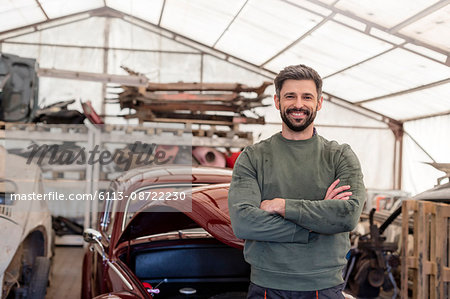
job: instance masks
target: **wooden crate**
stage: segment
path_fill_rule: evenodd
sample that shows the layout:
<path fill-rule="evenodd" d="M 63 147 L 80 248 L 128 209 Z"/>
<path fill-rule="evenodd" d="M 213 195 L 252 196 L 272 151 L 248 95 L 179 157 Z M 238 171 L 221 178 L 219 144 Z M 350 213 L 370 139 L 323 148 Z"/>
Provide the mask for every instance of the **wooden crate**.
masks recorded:
<path fill-rule="evenodd" d="M 402 243 L 401 298 L 408 298 L 408 281 L 412 281 L 413 298 L 419 298 L 442 299 L 450 297 L 450 269 L 449 265 L 450 237 L 449 224 L 450 212 L 450 205 L 446 204 L 422 201 L 407 200 L 403 202 L 402 209 Z M 409 222 L 411 216 L 413 219 L 413 250 L 408 250 L 410 240 L 408 240 Z"/>

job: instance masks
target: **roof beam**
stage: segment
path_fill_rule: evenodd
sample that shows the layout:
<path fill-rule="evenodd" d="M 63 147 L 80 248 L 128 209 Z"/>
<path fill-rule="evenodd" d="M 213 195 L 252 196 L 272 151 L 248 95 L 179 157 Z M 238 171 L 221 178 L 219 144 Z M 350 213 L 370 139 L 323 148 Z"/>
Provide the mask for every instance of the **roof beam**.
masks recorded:
<path fill-rule="evenodd" d="M 58 23 L 54 25 L 50 25 L 45 27 L 38 27 L 42 25 L 37 26 L 31 31 L 25 32 L 21 32 L 14 35 L 10 35 L 5 38 L 0 38 L 0 42 L 6 41 L 9 39 L 18 37 L 33 33 L 38 32 L 45 30 L 63 26 L 85 20 L 92 17 L 88 15 L 88 16 L 81 18 L 73 20 L 74 19 L 70 20 L 70 19 L 66 22 Z M 53 19 L 49 21 L 45 23 L 52 23 Z"/>
<path fill-rule="evenodd" d="M 262 67 L 264 66 L 280 55 L 294 46 L 309 35 L 311 34 L 331 19 L 335 16 L 335 13 L 332 13 L 326 17 L 320 22 L 317 24 L 296 40 L 281 50 L 270 58 L 260 65 Z"/>
<path fill-rule="evenodd" d="M 246 0 L 242 6 L 239 10 L 235 15 L 228 25 L 220 35 L 218 39 L 216 40 L 212 46 L 214 48 L 223 36 L 228 30 L 230 27 L 234 22 L 240 14 L 244 8 L 247 4 L 249 0 Z"/>
<path fill-rule="evenodd" d="M 378 122 L 387 123 L 381 118 L 370 115 L 362 113 L 356 109 L 356 105 L 355 108 L 345 104 L 340 103 L 339 100 L 337 101 L 332 97 L 325 97 L 324 100 L 334 104 L 335 105 L 340 107 L 358 114 L 364 115 L 364 116 L 369 118 L 373 120 L 380 121 Z"/>
<path fill-rule="evenodd" d="M 43 25 L 57 21 L 61 21 L 66 19 L 70 19 L 79 16 L 88 15 L 84 18 L 81 18 L 77 20 L 74 20 L 74 22 L 78 21 L 83 20 L 91 16 L 92 16 L 91 13 L 103 8 L 104 7 L 97 9 L 92 9 L 72 14 L 56 18 L 46 20 L 46 21 L 39 22 L 19 27 L 16 28 L 3 31 L 0 32 L 0 36 L 1 35 L 17 32 L 20 32 L 26 29 L 30 28 L 35 29 L 31 32 L 25 33 L 27 34 L 38 31 L 59 26 L 65 24 L 58 24 L 52 27 L 48 27 L 40 29 L 38 27 Z M 7 37 L 10 38 L 14 36 L 12 36 Z"/>
<path fill-rule="evenodd" d="M 39 0 L 35 0 L 41 11 L 44 15 L 46 19 L 47 20 L 49 20 L 50 19 L 45 11 L 42 6 Z"/>
<path fill-rule="evenodd" d="M 407 94 L 422 90 L 427 89 L 445 84 L 450 83 L 450 78 L 446 78 L 448 79 L 445 79 L 427 84 L 404 90 L 380 96 L 356 102 L 354 102 L 354 104 L 359 105 L 370 102 L 383 99 L 401 95 L 406 94 Z"/>
<path fill-rule="evenodd" d="M 402 125 L 402 121 L 397 120 L 380 113 L 364 107 L 355 105 L 351 102 L 342 98 L 338 97 L 326 92 L 322 92 L 329 97 L 324 97 L 324 99 L 340 106 L 347 109 L 370 118 L 387 124 Z"/>
<path fill-rule="evenodd" d="M 420 120 L 429 118 L 442 116 L 449 115 L 450 115 L 450 110 L 441 112 L 438 113 L 430 114 L 422 116 L 412 117 L 413 118 L 402 119 L 403 122 L 407 122 Z"/>
<path fill-rule="evenodd" d="M 366 24 L 365 30 L 361 30 L 335 19 L 331 20 L 341 25 L 369 36 L 392 45 L 397 48 L 397 46 L 407 51 L 426 58 L 443 65 L 450 66 L 450 52 L 446 52 L 441 49 L 440 53 L 446 55 L 447 59 L 445 62 L 423 54 L 414 50 L 405 47 L 406 44 L 411 42 L 411 38 L 401 38 L 406 41 L 399 45 L 393 42 L 372 34 L 370 33 L 371 27 L 374 27 L 380 30 L 384 30 L 379 28 L 382 27 L 375 24 L 374 26 L 370 25 L 375 23 Z M 293 3 L 288 0 L 279 0 L 291 5 L 302 9 L 310 12 L 321 17 L 327 17 L 326 15 L 316 12 L 303 6 L 296 3 Z M 340 0 L 336 0 L 331 6 L 327 6 L 326 4 L 322 4 L 321 6 L 333 11 L 334 7 L 333 6 Z M 368 21 L 364 21 L 356 20 L 363 23 Z M 352 17 L 345 15 L 350 18 Z M 423 47 L 427 47 L 422 45 L 421 45 Z"/>
<path fill-rule="evenodd" d="M 193 46 L 190 40 L 189 44 L 179 40 L 177 36 L 181 37 L 187 40 L 189 40 L 189 38 L 178 35 L 172 37 L 168 37 L 156 31 L 151 30 L 138 24 L 132 22 L 128 20 L 123 20 L 126 22 L 143 29 L 153 33 L 161 35 L 166 38 L 170 39 L 185 46 L 189 47 L 201 52 L 195 54 L 208 55 L 236 66 L 271 80 L 275 77 L 275 73 L 269 70 L 264 69 L 260 69 L 257 72 L 257 67 L 237 58 L 235 59 L 241 63 L 239 64 L 229 60 L 230 57 L 234 57 L 223 53 L 223 52 L 214 49 L 204 45 L 199 45 L 200 47 Z M 206 52 L 201 48 L 207 47 L 211 51 Z M 212 52 L 216 50 L 216 53 Z"/>
<path fill-rule="evenodd" d="M 405 27 L 427 16 L 444 7 L 449 4 L 450 4 L 450 0 L 441 0 L 416 14 L 409 18 L 396 25 L 387 31 L 390 32 L 388 33 L 394 34 L 398 32 Z"/>
<path fill-rule="evenodd" d="M 209 55 L 218 58 L 227 62 L 258 74 L 267 78 L 272 79 L 275 77 L 276 73 L 270 70 L 262 68 L 255 64 L 246 61 L 238 57 L 214 48 L 185 36 L 160 26 L 155 25 L 146 21 L 131 15 L 123 13 L 126 18 L 122 19 L 127 22 L 150 32 L 161 35 L 169 39 L 171 39 L 181 44 L 201 52 L 201 53 Z M 139 23 L 155 28 L 155 30 L 141 25 Z M 163 31 L 165 34 L 158 32 L 159 31 Z M 230 58 L 236 61 L 236 62 L 231 61 Z M 133 22 L 134 19 L 137 22 Z"/>
<path fill-rule="evenodd" d="M 162 5 L 160 14 L 158 22 L 158 26 L 162 25 L 161 24 L 164 12 L 166 3 L 166 0 L 163 0 L 163 4 Z"/>
<path fill-rule="evenodd" d="M 421 144 L 406 131 L 404 129 L 404 133 L 419 147 L 435 164 L 436 162 L 436 161 L 421 145 Z"/>
<path fill-rule="evenodd" d="M 305 0 L 307 1 L 320 6 L 328 9 L 352 19 L 365 24 L 370 27 L 376 28 L 385 32 L 390 33 L 388 28 L 378 24 L 357 16 L 350 12 L 337 8 L 338 7 L 328 5 L 318 0 Z M 434 51 L 442 54 L 446 56 L 450 56 L 450 52 L 448 52 L 438 47 L 433 46 L 424 42 L 418 40 L 403 34 L 396 32 L 392 34 L 410 43 L 427 48 Z M 368 34 L 372 37 L 376 37 L 375 36 Z M 415 51 L 411 51 L 415 53 Z"/>
<path fill-rule="evenodd" d="M 26 46 L 43 46 L 61 48 L 74 48 L 83 49 L 102 50 L 129 51 L 149 53 L 160 53 L 171 54 L 194 55 L 203 55 L 199 52 L 180 51 L 162 50 L 140 49 L 129 48 L 117 47 L 112 47 L 90 46 L 85 46 L 66 44 L 54 44 L 46 43 L 24 42 L 8 41 L 4 41 L 3 44 L 25 45 Z"/>
<path fill-rule="evenodd" d="M 397 45 L 393 47 L 368 58 L 358 62 L 352 65 L 346 67 L 337 71 L 322 78 L 323 79 L 325 79 L 343 72 L 347 70 L 362 64 L 373 59 L 383 55 L 401 46 L 399 45 Z"/>
<path fill-rule="evenodd" d="M 62 70 L 56 69 L 38 68 L 38 75 L 41 77 L 50 77 L 64 79 L 77 80 L 99 82 L 107 84 L 108 83 L 125 85 L 136 86 L 146 86 L 148 83 L 148 79 L 144 76 L 140 76 L 120 75 L 99 73 L 85 72 Z"/>

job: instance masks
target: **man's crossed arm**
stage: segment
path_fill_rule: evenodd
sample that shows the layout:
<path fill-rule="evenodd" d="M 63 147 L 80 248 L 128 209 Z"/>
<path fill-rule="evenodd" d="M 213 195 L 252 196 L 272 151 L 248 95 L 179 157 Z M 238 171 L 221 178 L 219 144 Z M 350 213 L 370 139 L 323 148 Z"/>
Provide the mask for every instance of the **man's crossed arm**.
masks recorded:
<path fill-rule="evenodd" d="M 290 242 L 307 243 L 310 231 L 327 234 L 349 231 L 356 225 L 355 218 L 358 220 L 363 199 L 352 199 L 352 192 L 348 191 L 351 187 L 347 185 L 337 187 L 340 181 L 339 179 L 332 183 L 328 189 L 324 200 L 313 201 L 298 199 L 287 199 L 277 198 L 261 202 L 261 195 L 259 186 L 257 182 L 255 171 L 245 151 L 235 168 L 229 194 L 229 210 L 233 229 L 237 237 L 244 239 L 275 242 Z M 343 162 L 343 168 L 347 167 Z"/>
<path fill-rule="evenodd" d="M 330 222 L 326 215 L 322 215 L 322 220 L 318 224 L 316 219 L 310 222 L 306 221 L 300 223 L 295 216 L 288 219 L 286 216 L 286 199 L 282 198 L 275 198 L 271 200 L 265 200 L 261 202 L 260 207 L 263 210 L 273 214 L 277 214 L 305 228 L 309 228 L 309 231 L 313 231 L 321 233 L 336 233 L 344 231 L 347 231 L 347 226 L 337 226 L 332 224 L 330 229 Z M 347 191 L 352 187 L 349 185 L 337 187 L 341 179 L 337 179 L 328 188 L 324 200 L 349 200 L 353 192 Z M 293 213 L 306 213 L 307 208 L 303 207 L 303 212 L 298 207 L 294 206 L 293 209 L 294 209 Z M 301 200 L 302 205 L 308 206 L 312 203 L 317 203 L 314 201 L 309 201 Z M 324 204 L 317 204 L 318 208 Z M 333 205 L 339 205 L 338 203 Z"/>

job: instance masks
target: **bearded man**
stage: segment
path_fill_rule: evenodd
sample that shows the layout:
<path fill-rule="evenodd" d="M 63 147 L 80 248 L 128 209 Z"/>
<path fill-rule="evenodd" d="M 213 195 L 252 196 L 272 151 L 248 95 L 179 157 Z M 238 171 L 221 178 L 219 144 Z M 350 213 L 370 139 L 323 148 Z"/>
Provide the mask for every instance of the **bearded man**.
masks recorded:
<path fill-rule="evenodd" d="M 269 138 L 246 148 L 239 157 L 235 165 L 228 199 L 232 227 L 237 237 L 245 240 L 244 255 L 246 260 L 251 266 L 251 281 L 247 298 L 344 298 L 342 294 L 343 280 L 342 271 L 346 263 L 346 255 L 350 248 L 349 233 L 357 224 L 364 204 L 365 190 L 360 164 L 355 154 L 347 144 L 341 145 L 334 141 L 329 141 L 317 134 L 314 124 L 315 115 L 323 106 L 322 87 L 322 79 L 314 69 L 304 65 L 287 66 L 274 80 L 276 92 L 274 101 L 283 121 L 281 131 Z"/>

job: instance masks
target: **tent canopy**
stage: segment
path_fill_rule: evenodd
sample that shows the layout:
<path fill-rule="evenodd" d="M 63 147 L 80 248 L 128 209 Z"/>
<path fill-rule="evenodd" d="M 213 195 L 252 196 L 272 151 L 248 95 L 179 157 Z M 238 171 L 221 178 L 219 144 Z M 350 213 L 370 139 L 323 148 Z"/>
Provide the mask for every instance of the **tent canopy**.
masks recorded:
<path fill-rule="evenodd" d="M 72 1 L 50 0 L 5 0 L 0 5 L 0 51 L 37 59 L 42 68 L 110 74 L 125 74 L 119 65 L 125 65 L 145 74 L 153 81 L 241 82 L 255 85 L 272 78 L 286 65 L 304 63 L 316 69 L 324 80 L 324 96 L 328 103 L 318 116 L 317 125 L 326 137 L 351 144 L 360 157 L 369 187 L 378 188 L 403 188 L 413 193 L 432 187 L 440 173 L 422 162 L 449 162 L 450 140 L 450 38 L 450 0 L 381 1 L 359 0 L 153 0 L 84 0 Z M 117 113 L 117 106 L 101 104 L 109 92 L 104 84 L 96 82 L 81 82 L 65 79 L 41 78 L 40 97 L 45 103 L 72 97 L 92 100 L 105 113 Z M 266 115 L 268 122 L 279 122 L 278 113 L 272 108 L 255 112 Z M 279 125 L 268 125 L 265 130 L 254 128 L 261 138 L 279 129 Z"/>

